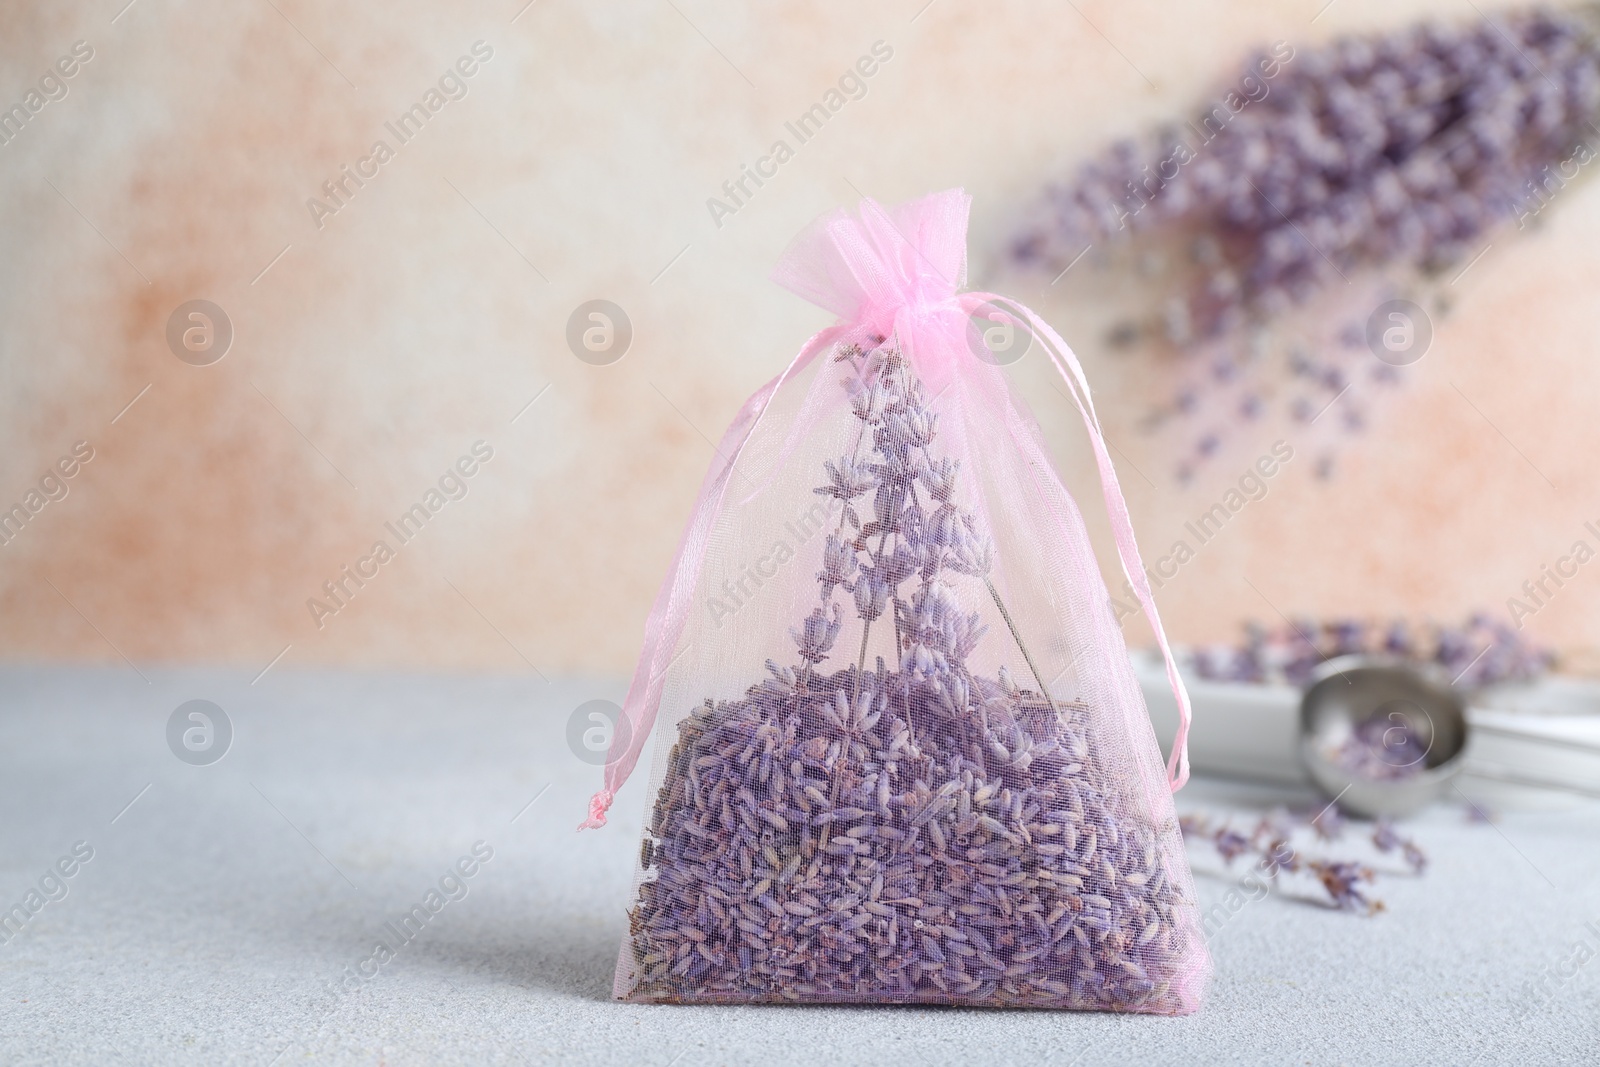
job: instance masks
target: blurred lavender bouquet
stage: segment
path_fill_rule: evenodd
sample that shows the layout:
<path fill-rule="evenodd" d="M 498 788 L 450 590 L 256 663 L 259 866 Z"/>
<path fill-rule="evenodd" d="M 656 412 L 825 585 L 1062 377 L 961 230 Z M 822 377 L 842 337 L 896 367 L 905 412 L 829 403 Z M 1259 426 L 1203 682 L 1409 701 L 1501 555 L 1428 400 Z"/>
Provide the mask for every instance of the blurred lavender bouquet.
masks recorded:
<path fill-rule="evenodd" d="M 1124 140 L 1049 192 L 1039 216 L 1012 244 L 1012 259 L 1058 279 L 1084 256 L 1103 266 L 1132 265 L 1146 280 L 1119 289 L 1158 294 L 1154 303 L 1138 304 L 1111 333 L 1114 346 L 1143 345 L 1170 364 L 1168 394 L 1156 401 L 1147 425 L 1182 435 L 1176 474 L 1183 481 L 1224 445 L 1229 431 L 1280 407 L 1296 423 L 1322 422 L 1310 435 L 1360 431 L 1380 393 L 1426 352 L 1434 317 L 1449 312 L 1445 281 L 1458 276 L 1484 252 L 1495 230 L 1531 226 L 1597 154 L 1600 136 L 1600 47 L 1590 12 L 1534 9 L 1451 27 L 1428 24 L 1301 51 L 1282 41 L 1253 59 L 1240 80 L 1195 121 L 1174 123 L 1147 140 Z M 1332 443 L 1324 436 L 1318 471 L 1331 471 Z"/>
<path fill-rule="evenodd" d="M 1296 620 L 1278 629 L 1247 622 L 1243 641 L 1237 645 L 1215 645 L 1195 650 L 1191 660 L 1199 676 L 1216 681 L 1305 685 L 1318 665 L 1333 657 L 1359 653 L 1387 655 L 1414 664 L 1432 664 L 1444 670 L 1459 685 L 1471 688 L 1534 680 L 1554 667 L 1554 654 L 1525 640 L 1517 631 L 1483 613 L 1474 613 L 1459 627 L 1430 623 L 1415 625 L 1399 619 L 1381 623 L 1356 619 Z"/>

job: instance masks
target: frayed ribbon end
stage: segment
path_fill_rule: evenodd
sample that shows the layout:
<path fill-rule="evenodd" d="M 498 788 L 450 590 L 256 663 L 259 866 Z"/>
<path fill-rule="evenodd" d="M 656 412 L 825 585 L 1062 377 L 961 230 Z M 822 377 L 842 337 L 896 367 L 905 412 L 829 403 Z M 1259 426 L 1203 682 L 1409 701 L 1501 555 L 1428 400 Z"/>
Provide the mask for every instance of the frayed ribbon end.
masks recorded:
<path fill-rule="evenodd" d="M 589 829 L 597 829 L 605 826 L 607 821 L 605 816 L 614 799 L 614 793 L 608 790 L 602 790 L 591 797 L 589 809 L 589 817 L 577 827 L 578 831 Z"/>

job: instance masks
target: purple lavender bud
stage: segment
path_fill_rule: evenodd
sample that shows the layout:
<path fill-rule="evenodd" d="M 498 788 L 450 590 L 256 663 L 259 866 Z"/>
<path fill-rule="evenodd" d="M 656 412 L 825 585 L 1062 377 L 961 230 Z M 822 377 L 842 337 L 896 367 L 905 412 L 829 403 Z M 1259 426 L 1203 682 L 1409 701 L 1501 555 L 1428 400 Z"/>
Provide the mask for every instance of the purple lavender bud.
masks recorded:
<path fill-rule="evenodd" d="M 1383 852 L 1388 853 L 1401 846 L 1403 840 L 1396 832 L 1392 822 L 1386 817 L 1381 817 L 1375 821 L 1372 839 L 1374 846 Z"/>
<path fill-rule="evenodd" d="M 1250 848 L 1250 839 L 1230 828 L 1226 828 L 1217 832 L 1213 838 L 1213 842 L 1219 853 L 1227 863 L 1231 864 L 1236 858 Z"/>
<path fill-rule="evenodd" d="M 834 588 L 840 585 L 848 586 L 858 567 L 856 551 L 852 543 L 840 539 L 837 535 L 829 534 L 826 540 L 823 555 L 823 570 L 817 574 L 817 580 L 822 584 L 822 596 L 824 600 L 830 597 Z"/>
<path fill-rule="evenodd" d="M 1318 862 L 1309 864 L 1337 908 L 1371 913 L 1382 909 L 1382 904 L 1368 899 L 1359 888 L 1360 883 L 1373 881 L 1374 873 L 1371 869 L 1352 862 Z"/>
<path fill-rule="evenodd" d="M 882 418 L 891 401 L 891 395 L 881 382 L 876 382 L 852 398 L 852 410 L 857 418 L 868 424 L 877 424 Z"/>
<path fill-rule="evenodd" d="M 865 464 L 858 463 L 853 457 L 841 457 L 837 464 L 832 461 L 825 461 L 824 467 L 830 481 L 827 486 L 819 487 L 814 490 L 817 494 L 830 496 L 846 503 L 878 486 L 877 478 Z"/>
<path fill-rule="evenodd" d="M 833 605 L 831 617 L 824 616 L 822 607 L 815 608 L 798 629 L 791 629 L 791 634 L 798 647 L 800 658 L 815 665 L 825 659 L 836 640 L 841 627 L 838 606 Z"/>
<path fill-rule="evenodd" d="M 955 490 L 960 462 L 944 456 L 937 464 L 930 464 L 921 471 L 921 479 L 929 494 L 936 500 L 942 503 L 948 503 Z"/>
<path fill-rule="evenodd" d="M 868 622 L 881 616 L 887 604 L 890 591 L 888 583 L 874 571 L 866 571 L 855 584 L 854 597 L 859 617 Z"/>
<path fill-rule="evenodd" d="M 1346 819 L 1336 804 L 1328 804 L 1309 820 L 1310 825 L 1320 839 L 1327 841 L 1336 840 L 1343 835 L 1346 825 Z"/>

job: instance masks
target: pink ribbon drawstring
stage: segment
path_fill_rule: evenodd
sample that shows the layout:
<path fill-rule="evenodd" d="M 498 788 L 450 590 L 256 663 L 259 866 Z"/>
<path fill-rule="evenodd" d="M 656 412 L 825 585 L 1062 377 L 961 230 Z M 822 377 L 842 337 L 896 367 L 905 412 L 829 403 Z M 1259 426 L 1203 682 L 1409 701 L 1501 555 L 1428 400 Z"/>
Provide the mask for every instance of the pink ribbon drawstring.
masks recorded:
<path fill-rule="evenodd" d="M 1026 306 L 991 293 L 969 293 L 963 296 L 976 302 L 1014 307 L 1026 320 L 1045 347 L 1083 418 L 1096 458 L 1104 497 L 1122 568 L 1153 631 L 1164 660 L 1167 676 L 1178 706 L 1179 724 L 1167 766 L 1170 790 L 1175 793 L 1189 780 L 1188 737 L 1192 721 L 1192 707 L 1159 615 L 1136 542 L 1131 520 L 1094 406 L 1085 375 L 1073 351 L 1051 326 Z"/>
<path fill-rule="evenodd" d="M 609 789 L 602 789 L 591 797 L 588 818 L 584 823 L 580 824 L 580 829 L 603 827 L 606 823 L 606 814 L 614 799 L 615 793 Z"/>
<path fill-rule="evenodd" d="M 785 371 L 770 381 L 747 400 L 724 435 L 701 489 L 689 521 L 646 622 L 644 647 L 616 726 L 604 773 L 604 787 L 591 798 L 588 817 L 577 829 L 596 829 L 606 824 L 606 815 L 617 793 L 634 770 L 655 723 L 668 668 L 685 624 L 704 561 L 709 536 L 722 507 L 727 488 L 741 452 L 779 386 L 834 343 L 843 330 L 837 327 L 822 330 L 809 339 Z"/>

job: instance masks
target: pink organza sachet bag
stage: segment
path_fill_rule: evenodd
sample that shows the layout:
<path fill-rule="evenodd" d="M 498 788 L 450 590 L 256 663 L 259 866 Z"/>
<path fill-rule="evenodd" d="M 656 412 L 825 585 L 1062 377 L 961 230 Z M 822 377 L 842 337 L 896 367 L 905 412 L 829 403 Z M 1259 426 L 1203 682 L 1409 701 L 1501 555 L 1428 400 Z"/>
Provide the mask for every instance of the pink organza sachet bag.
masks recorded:
<path fill-rule="evenodd" d="M 615 995 L 632 1001 L 689 1003 L 834 1002 L 1061 1008 L 1177 1014 L 1196 1010 L 1210 968 L 1171 795 L 1187 778 L 1188 701 L 1169 653 L 1081 367 L 1065 343 L 1029 310 L 989 293 L 964 293 L 969 196 L 954 189 L 887 211 L 872 201 L 822 218 L 787 251 L 773 278 L 842 319 L 807 342 L 787 370 L 748 401 L 724 438 L 647 624 L 646 641 L 586 827 L 600 827 L 615 794 L 637 763 L 662 707 L 669 717 L 657 747 L 630 926 L 616 970 Z M 1080 514 L 973 318 L 1027 334 L 1057 365 L 1087 424 L 1123 569 L 1154 628 L 1181 711 L 1182 731 L 1165 768 Z"/>

